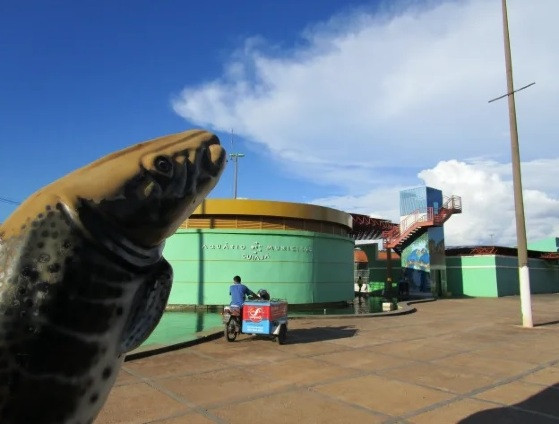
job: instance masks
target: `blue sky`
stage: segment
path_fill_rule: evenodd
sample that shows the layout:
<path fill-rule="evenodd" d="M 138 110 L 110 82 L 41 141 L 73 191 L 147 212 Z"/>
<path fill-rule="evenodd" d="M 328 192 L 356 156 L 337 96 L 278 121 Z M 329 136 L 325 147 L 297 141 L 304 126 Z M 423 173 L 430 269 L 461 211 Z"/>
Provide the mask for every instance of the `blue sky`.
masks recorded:
<path fill-rule="evenodd" d="M 45 184 L 109 152 L 146 139 L 199 126 L 178 116 L 172 109 L 171 100 L 185 85 L 198 83 L 218 77 L 222 71 L 224 60 L 248 38 L 258 36 L 289 50 L 299 42 L 299 34 L 309 23 L 322 21 L 357 2 L 321 0 L 315 2 L 254 0 L 250 1 L 185 2 L 181 1 L 87 2 L 60 1 L 4 2 L 0 3 L 0 39 L 4 40 L 0 52 L 0 124 L 1 155 L 6 159 L 0 170 L 0 196 L 20 201 Z M 239 195 L 247 197 L 275 197 L 309 200 L 319 190 L 310 182 L 295 181 L 256 150 L 247 151 L 240 137 L 234 136 L 235 150 L 248 154 L 239 164 Z M 232 166 L 228 169 L 212 196 L 230 196 L 232 192 Z M 8 204 L 0 204 L 0 221 L 14 208 Z M 231 136 L 229 132 L 219 132 L 225 147 L 230 150 Z"/>
<path fill-rule="evenodd" d="M 14 1 L 0 3 L 0 86 L 0 197 L 21 201 L 43 185 L 103 155 L 141 140 L 201 126 L 216 131 L 229 151 L 233 129 L 234 151 L 246 153 L 239 163 L 239 196 L 315 203 L 397 220 L 398 190 L 426 183 L 463 197 L 465 213 L 447 224 L 447 236 L 456 244 L 489 241 L 514 242 L 513 212 L 506 100 L 488 106 L 486 101 L 505 92 L 500 2 L 481 0 L 449 1 L 440 0 L 375 2 L 327 0 L 304 1 L 251 0 L 238 2 L 222 1 L 211 2 L 151 1 L 118 2 Z M 517 87 L 535 81 L 536 85 L 516 97 L 527 193 L 527 223 L 530 239 L 559 234 L 559 186 L 550 178 L 559 163 L 555 145 L 559 132 L 555 124 L 559 90 L 555 77 L 559 56 L 555 47 L 559 39 L 553 18 L 559 10 L 559 2 L 508 0 Z M 233 168 L 229 165 L 211 197 L 231 197 Z M 0 201 L 0 222 L 15 208 Z"/>

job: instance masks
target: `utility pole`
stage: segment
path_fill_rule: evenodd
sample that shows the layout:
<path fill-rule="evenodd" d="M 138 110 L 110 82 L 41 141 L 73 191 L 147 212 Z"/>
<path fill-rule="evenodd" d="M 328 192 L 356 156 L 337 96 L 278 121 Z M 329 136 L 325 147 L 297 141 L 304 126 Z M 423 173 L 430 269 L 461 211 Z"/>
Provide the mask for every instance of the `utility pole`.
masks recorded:
<path fill-rule="evenodd" d="M 231 153 L 230 155 L 229 153 L 229 157 L 234 163 L 234 177 L 233 194 L 233 198 L 236 199 L 237 197 L 237 193 L 238 171 L 238 159 L 244 157 L 245 155 L 241 153 Z M 231 130 L 231 146 L 233 149 L 233 130 Z"/>
<path fill-rule="evenodd" d="M 505 59 L 506 64 L 507 90 L 511 144 L 515 208 L 519 275 L 520 295 L 521 305 L 522 321 L 524 327 L 533 327 L 530 285 L 527 251 L 526 233 L 521 176 L 520 158 L 514 92 L 511 55 L 509 35 L 507 9 L 506 0 L 502 0 L 502 5 Z"/>
<path fill-rule="evenodd" d="M 234 161 L 234 181 L 233 198 L 236 199 L 237 197 L 237 190 L 238 170 L 238 159 L 244 157 L 245 155 L 241 153 L 233 153 L 229 154 L 230 159 Z"/>

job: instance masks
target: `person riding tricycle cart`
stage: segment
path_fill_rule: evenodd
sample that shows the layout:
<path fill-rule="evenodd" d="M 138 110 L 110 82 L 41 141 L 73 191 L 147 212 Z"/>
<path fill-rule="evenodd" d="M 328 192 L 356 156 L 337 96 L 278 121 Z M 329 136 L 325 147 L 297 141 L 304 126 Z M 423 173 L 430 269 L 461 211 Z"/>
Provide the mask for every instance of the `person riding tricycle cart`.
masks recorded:
<path fill-rule="evenodd" d="M 287 301 L 275 299 L 270 300 L 270 296 L 266 290 L 259 290 L 256 296 L 250 296 L 248 301 L 241 306 L 233 304 L 224 308 L 223 314 L 223 322 L 225 325 L 224 333 L 227 341 L 232 342 L 236 339 L 237 335 L 243 333 L 257 335 L 267 335 L 275 339 L 280 344 L 284 344 L 287 336 L 287 324 L 288 318 L 287 313 L 288 305 Z"/>

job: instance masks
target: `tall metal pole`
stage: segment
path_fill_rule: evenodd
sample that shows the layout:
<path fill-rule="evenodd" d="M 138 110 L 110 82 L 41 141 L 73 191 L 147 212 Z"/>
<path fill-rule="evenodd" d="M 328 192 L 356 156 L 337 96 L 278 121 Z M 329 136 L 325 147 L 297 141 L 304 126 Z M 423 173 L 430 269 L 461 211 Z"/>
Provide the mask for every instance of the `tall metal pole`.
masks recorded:
<path fill-rule="evenodd" d="M 238 173 L 238 157 L 239 156 L 235 155 L 234 178 L 234 199 L 238 198 L 237 197 L 237 191 Z"/>
<path fill-rule="evenodd" d="M 235 200 L 237 197 L 237 190 L 238 170 L 238 159 L 245 156 L 244 154 L 240 153 L 232 153 L 228 156 L 234 161 L 234 185 L 233 196 Z"/>
<path fill-rule="evenodd" d="M 244 157 L 245 155 L 241 153 L 231 153 L 228 157 L 234 161 L 234 175 L 233 194 L 233 198 L 237 200 L 237 192 L 238 170 L 238 160 L 240 157 Z M 231 129 L 231 150 L 233 150 L 233 129 Z"/>
<path fill-rule="evenodd" d="M 533 327 L 529 272 L 527 254 L 527 247 L 525 221 L 522 188 L 519 147 L 514 92 L 511 55 L 509 35 L 507 9 L 506 0 L 502 0 L 502 6 L 504 38 L 508 99 L 511 145 L 514 195 L 515 203 L 518 261 L 522 321 L 524 327 Z"/>

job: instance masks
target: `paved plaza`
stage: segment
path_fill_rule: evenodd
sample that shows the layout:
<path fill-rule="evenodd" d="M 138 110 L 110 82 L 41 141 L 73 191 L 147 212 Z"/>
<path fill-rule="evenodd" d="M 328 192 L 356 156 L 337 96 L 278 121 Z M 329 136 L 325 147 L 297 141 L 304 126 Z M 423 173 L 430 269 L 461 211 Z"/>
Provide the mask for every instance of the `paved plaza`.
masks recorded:
<path fill-rule="evenodd" d="M 477 423 L 559 423 L 559 295 L 537 295 L 532 298 L 536 327 L 528 330 L 520 326 L 519 297 L 492 299 L 447 299 L 415 305 L 417 312 L 403 316 L 300 319 L 290 321 L 288 344 L 280 346 L 270 340 L 243 335 L 235 343 L 228 343 L 222 338 L 172 352 L 126 362 L 96 424 L 145 423 L 171 424 L 238 423 Z"/>

